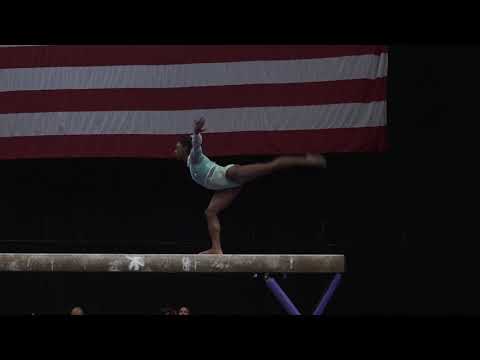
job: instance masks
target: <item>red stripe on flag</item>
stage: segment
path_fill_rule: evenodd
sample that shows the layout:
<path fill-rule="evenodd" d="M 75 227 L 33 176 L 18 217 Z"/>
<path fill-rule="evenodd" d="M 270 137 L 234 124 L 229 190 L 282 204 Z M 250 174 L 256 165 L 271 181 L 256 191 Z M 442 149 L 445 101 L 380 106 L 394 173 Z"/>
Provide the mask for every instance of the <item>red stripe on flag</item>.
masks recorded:
<path fill-rule="evenodd" d="M 386 127 L 370 127 L 368 128 L 353 128 L 299 131 L 265 132 L 248 132 L 205 134 L 203 148 L 206 156 L 255 155 L 301 154 L 308 152 L 328 153 L 333 152 L 381 152 L 387 149 L 386 135 Z M 180 136 L 174 135 L 81 135 L 77 136 L 47 136 L 0 138 L 0 159 L 37 158 L 92 157 L 128 157 L 151 158 L 173 158 L 173 150 Z"/>
<path fill-rule="evenodd" d="M 224 62 L 267 60 L 283 60 L 321 58 L 373 54 L 380 54 L 386 52 L 386 47 L 382 46 L 350 45 L 295 45 L 289 46 L 281 45 L 161 45 L 159 46 L 44 46 L 0 48 L 0 68 L 24 68 L 47 67 L 132 65 L 156 65 Z"/>
<path fill-rule="evenodd" d="M 347 80 L 312 83 L 288 84 L 264 84 L 179 88 L 157 89 L 92 89 L 70 90 L 52 90 L 0 92 L 0 113 L 66 112 L 71 111 L 148 111 L 229 108 L 272 106 L 300 106 L 345 103 L 365 103 L 385 100 L 386 92 L 386 78 L 373 79 Z"/>

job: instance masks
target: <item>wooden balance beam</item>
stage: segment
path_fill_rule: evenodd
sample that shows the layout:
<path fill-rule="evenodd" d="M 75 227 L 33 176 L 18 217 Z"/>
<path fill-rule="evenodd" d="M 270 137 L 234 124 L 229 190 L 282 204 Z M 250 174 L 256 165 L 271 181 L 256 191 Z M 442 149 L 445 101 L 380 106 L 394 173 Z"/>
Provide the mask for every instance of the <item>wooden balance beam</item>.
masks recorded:
<path fill-rule="evenodd" d="M 343 255 L 193 255 L 171 254 L 51 254 L 2 253 L 0 257 L 0 271 L 5 272 L 153 272 L 176 273 L 288 273 L 344 273 L 345 261 Z"/>
<path fill-rule="evenodd" d="M 193 255 L 169 254 L 52 254 L 0 253 L 0 272 L 150 272 L 173 273 L 242 273 L 265 274 L 264 278 L 267 286 L 287 313 L 291 315 L 300 315 L 299 311 L 274 278 L 269 274 L 282 273 L 336 273 L 323 297 L 314 310 L 313 315 L 322 315 L 326 306 L 332 297 L 341 280 L 342 275 L 345 271 L 345 259 L 343 255 Z"/>

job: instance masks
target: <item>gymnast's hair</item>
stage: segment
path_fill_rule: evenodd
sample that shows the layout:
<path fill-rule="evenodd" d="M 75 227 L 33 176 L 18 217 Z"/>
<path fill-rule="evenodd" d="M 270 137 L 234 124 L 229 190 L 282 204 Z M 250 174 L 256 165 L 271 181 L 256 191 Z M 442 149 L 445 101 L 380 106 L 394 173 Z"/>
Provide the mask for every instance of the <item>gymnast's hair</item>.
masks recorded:
<path fill-rule="evenodd" d="M 184 148 L 187 154 L 190 154 L 190 152 L 192 148 L 192 139 L 190 135 L 183 135 L 179 141 L 180 143 Z"/>

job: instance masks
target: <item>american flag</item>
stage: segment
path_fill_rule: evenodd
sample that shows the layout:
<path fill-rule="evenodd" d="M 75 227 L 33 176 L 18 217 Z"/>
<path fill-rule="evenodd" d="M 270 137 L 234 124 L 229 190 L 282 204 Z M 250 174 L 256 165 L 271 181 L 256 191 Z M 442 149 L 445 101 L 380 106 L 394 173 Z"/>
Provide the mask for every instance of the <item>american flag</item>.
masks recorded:
<path fill-rule="evenodd" d="M 184 45 L 120 46 L 8 45 L 0 47 L 0 158 L 127 157 L 171 158 L 174 146 L 180 135 L 192 132 L 192 121 L 202 116 L 207 119 L 207 131 L 204 136 L 204 151 L 210 156 L 296 154 L 308 152 L 337 152 L 382 151 L 386 150 L 386 88 L 388 53 L 385 46 L 309 45 Z"/>

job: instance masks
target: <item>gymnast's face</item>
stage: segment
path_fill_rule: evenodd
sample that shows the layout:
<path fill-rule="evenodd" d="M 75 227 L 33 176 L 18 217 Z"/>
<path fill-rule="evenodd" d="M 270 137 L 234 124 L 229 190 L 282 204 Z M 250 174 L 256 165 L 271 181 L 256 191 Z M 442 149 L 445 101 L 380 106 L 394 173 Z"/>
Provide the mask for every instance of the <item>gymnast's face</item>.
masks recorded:
<path fill-rule="evenodd" d="M 177 142 L 176 145 L 175 151 L 174 151 L 176 159 L 179 160 L 184 161 L 186 160 L 188 156 L 183 145 L 179 142 Z"/>

